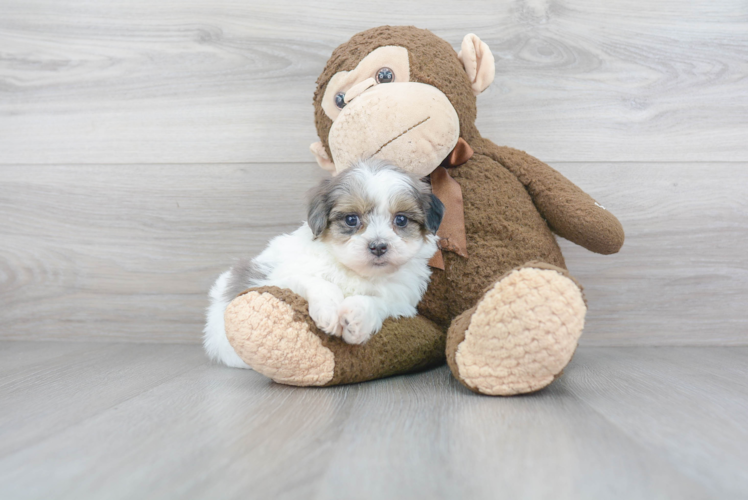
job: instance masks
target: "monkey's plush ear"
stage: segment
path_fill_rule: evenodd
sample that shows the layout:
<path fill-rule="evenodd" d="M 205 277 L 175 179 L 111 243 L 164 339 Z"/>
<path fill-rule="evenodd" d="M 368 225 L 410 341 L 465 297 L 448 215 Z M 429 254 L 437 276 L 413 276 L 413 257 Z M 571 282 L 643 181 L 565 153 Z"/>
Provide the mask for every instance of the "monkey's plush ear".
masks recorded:
<path fill-rule="evenodd" d="M 470 80 L 473 92 L 476 96 L 483 92 L 494 80 L 495 72 L 495 62 L 494 57 L 490 49 L 486 43 L 481 41 L 476 35 L 471 33 L 464 37 L 458 57 L 462 63 Z"/>
<path fill-rule="evenodd" d="M 318 164 L 321 168 L 332 173 L 334 175 L 336 172 L 335 165 L 330 159 L 322 143 L 318 141 L 310 145 L 310 151 L 313 153 Z"/>

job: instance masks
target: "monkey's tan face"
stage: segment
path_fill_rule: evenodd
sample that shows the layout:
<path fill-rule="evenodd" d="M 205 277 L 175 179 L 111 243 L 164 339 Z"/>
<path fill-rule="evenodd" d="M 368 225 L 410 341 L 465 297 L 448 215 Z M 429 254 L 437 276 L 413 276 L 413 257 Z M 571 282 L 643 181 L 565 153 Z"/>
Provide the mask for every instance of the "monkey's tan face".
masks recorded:
<path fill-rule="evenodd" d="M 404 47 L 385 46 L 374 50 L 363 59 L 354 70 L 338 72 L 329 81 L 322 102 L 322 108 L 333 122 L 328 138 L 336 171 L 340 172 L 359 160 L 374 158 L 390 162 L 415 175 L 426 176 L 434 170 L 455 146 L 459 137 L 459 121 L 457 113 L 445 94 L 433 86 L 410 81 L 408 53 Z"/>

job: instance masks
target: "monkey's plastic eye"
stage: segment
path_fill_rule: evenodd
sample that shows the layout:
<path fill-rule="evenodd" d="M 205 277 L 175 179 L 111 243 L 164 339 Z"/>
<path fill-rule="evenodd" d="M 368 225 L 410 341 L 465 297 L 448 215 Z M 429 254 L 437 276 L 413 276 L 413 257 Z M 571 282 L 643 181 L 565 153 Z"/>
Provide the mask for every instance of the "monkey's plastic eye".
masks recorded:
<path fill-rule="evenodd" d="M 395 76 L 393 72 L 390 68 L 384 67 L 379 69 L 376 76 L 377 83 L 389 83 L 394 81 Z"/>
<path fill-rule="evenodd" d="M 345 216 L 345 222 L 347 226 L 351 227 L 355 227 L 357 226 L 359 222 L 359 217 L 354 214 L 350 214 Z"/>
<path fill-rule="evenodd" d="M 395 219 L 394 220 L 395 224 L 399 227 L 405 227 L 408 223 L 408 219 L 406 216 L 402 215 L 396 215 Z"/>
<path fill-rule="evenodd" d="M 335 95 L 335 103 L 337 107 L 341 109 L 345 107 L 346 103 L 345 102 L 345 93 L 341 92 L 340 92 Z"/>

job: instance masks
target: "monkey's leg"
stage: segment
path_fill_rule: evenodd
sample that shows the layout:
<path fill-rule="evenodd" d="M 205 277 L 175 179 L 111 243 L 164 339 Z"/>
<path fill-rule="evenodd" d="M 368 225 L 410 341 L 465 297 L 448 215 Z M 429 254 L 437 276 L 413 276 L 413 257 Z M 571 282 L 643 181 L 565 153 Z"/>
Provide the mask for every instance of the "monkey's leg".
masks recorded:
<path fill-rule="evenodd" d="M 395 320 L 387 319 L 382 329 L 363 345 L 349 345 L 337 337 L 331 337 L 318 329 L 309 315 L 307 301 L 290 291 L 274 287 L 262 287 L 248 290 L 233 300 L 226 309 L 225 318 L 226 333 L 230 343 L 241 359 L 256 371 L 279 383 L 301 386 L 326 386 L 360 382 L 418 370 L 443 363 L 447 335 L 432 322 L 420 316 Z"/>
<path fill-rule="evenodd" d="M 583 329 L 586 307 L 582 290 L 565 270 L 548 264 L 532 262 L 511 271 L 500 278 L 483 296 L 475 306 L 454 319 L 448 331 L 447 344 L 447 360 L 454 376 L 473 391 L 489 395 L 510 395 L 533 392 L 544 388 L 559 376 L 572 357 Z"/>

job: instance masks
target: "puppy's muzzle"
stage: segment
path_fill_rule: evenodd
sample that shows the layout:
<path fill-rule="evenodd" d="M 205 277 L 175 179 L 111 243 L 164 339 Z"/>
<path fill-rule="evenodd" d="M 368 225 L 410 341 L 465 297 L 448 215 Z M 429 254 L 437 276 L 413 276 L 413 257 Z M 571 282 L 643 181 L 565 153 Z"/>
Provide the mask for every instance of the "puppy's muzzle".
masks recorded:
<path fill-rule="evenodd" d="M 380 241 L 373 241 L 369 243 L 369 249 L 372 254 L 378 257 L 380 257 L 386 253 L 388 249 L 387 243 Z"/>

